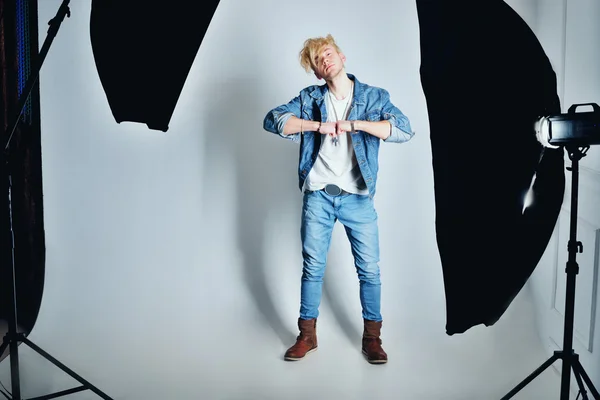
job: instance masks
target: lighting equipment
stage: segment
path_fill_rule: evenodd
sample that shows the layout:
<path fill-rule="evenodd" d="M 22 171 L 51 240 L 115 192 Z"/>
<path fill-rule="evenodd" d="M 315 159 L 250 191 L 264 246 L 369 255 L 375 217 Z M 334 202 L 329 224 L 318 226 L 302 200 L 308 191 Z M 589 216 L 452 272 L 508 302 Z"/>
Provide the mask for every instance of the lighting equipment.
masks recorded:
<path fill-rule="evenodd" d="M 118 123 L 126 122 L 145 123 L 149 129 L 167 132 L 169 128 L 169 123 L 190 70 L 218 6 L 220 0 L 203 0 L 201 6 L 195 1 L 182 1 L 167 5 L 155 2 L 92 0 L 90 16 L 90 43 L 99 79 L 114 119 Z"/>
<path fill-rule="evenodd" d="M 582 104 L 575 104 L 571 106 L 566 114 L 552 115 L 540 118 L 536 123 L 536 136 L 539 142 L 546 147 L 558 148 L 559 146 L 572 145 L 584 146 L 589 145 L 596 145 L 600 144 L 600 107 L 595 103 L 584 103 Z M 580 106 L 592 106 L 593 111 L 576 113 L 576 109 Z"/>
<path fill-rule="evenodd" d="M 14 242 L 12 218 L 11 195 L 12 184 L 11 175 L 11 166 L 9 160 L 10 143 L 28 98 L 39 75 L 40 70 L 50 46 L 59 29 L 60 25 L 66 16 L 70 17 L 69 0 L 63 0 L 54 18 L 49 21 L 48 35 L 39 53 L 36 69 L 31 74 L 19 101 L 18 113 L 5 137 L 8 138 L 5 146 L 4 159 L 8 180 L 7 190 L 9 207 L 10 247 L 10 264 L 7 269 L 2 267 L 2 271 L 8 271 L 8 277 L 1 277 L 9 282 L 10 307 L 8 325 L 8 333 L 4 336 L 2 345 L 0 347 L 0 355 L 8 348 L 10 352 L 11 382 L 12 386 L 10 396 L 0 391 L 7 399 L 22 400 L 20 386 L 19 371 L 18 345 L 20 341 L 25 344 L 82 384 L 81 386 L 29 399 L 36 400 L 50 399 L 86 390 L 91 390 L 105 400 L 112 400 L 111 398 L 39 347 L 21 333 L 17 332 L 17 310 L 15 276 L 14 247 Z M 0 248 L 6 249 L 5 245 Z"/>
<path fill-rule="evenodd" d="M 563 345 L 563 349 L 555 352 L 550 358 L 500 400 L 507 400 L 511 398 L 557 360 L 562 360 L 560 400 L 568 400 L 570 392 L 570 380 L 572 371 L 577 382 L 582 400 L 589 400 L 583 382 L 585 381 L 594 399 L 600 400 L 600 394 L 593 384 L 580 362 L 578 354 L 573 350 L 573 339 L 576 279 L 579 269 L 576 259 L 576 253 L 583 253 L 583 244 L 576 239 L 577 223 L 577 211 L 579 171 L 579 160 L 585 156 L 590 146 L 600 144 L 600 108 L 596 103 L 573 104 L 566 114 L 553 115 L 540 118 L 535 125 L 536 135 L 542 146 L 554 148 L 565 147 L 572 162 L 572 166 L 566 168 L 572 172 L 571 206 L 570 217 L 570 237 L 568 243 L 568 260 L 566 264 L 566 292 Z M 593 112 L 576 113 L 577 106 L 589 105 L 593 106 Z"/>
<path fill-rule="evenodd" d="M 561 112 L 556 75 L 542 45 L 525 21 L 504 0 L 478 1 L 416 0 L 419 23 L 421 65 L 419 71 L 428 114 L 434 186 L 436 241 L 442 269 L 445 293 L 446 331 L 448 335 L 461 334 L 478 325 L 492 326 L 501 318 L 525 285 L 544 254 L 556 225 L 564 197 L 565 173 L 565 152 L 561 149 L 544 148 L 536 140 L 533 123 L 541 116 Z M 501 110 L 510 111 L 511 117 L 508 125 L 490 122 L 490 116 Z M 527 192 L 536 201 L 524 208 Z"/>

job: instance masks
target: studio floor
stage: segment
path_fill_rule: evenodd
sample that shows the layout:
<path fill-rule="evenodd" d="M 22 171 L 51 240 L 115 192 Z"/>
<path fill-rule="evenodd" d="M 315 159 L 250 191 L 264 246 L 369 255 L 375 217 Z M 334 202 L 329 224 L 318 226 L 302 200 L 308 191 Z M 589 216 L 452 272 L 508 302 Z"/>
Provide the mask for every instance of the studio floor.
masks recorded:
<path fill-rule="evenodd" d="M 61 336 L 60 330 L 37 337 L 34 330 L 30 339 L 115 399 L 157 400 L 162 399 L 259 400 L 333 399 L 492 400 L 499 399 L 547 358 L 533 329 L 527 301 L 520 296 L 504 318 L 492 328 L 476 327 L 465 334 L 448 337 L 439 329 L 427 329 L 414 319 L 410 328 L 405 321 L 390 318 L 382 332 L 383 344 L 391 359 L 386 365 L 369 365 L 360 352 L 360 322 L 341 323 L 326 310 L 318 322 L 319 349 L 304 360 L 296 362 L 284 362 L 281 357 L 294 335 L 294 321 L 287 321 L 288 334 L 276 333 L 256 315 L 243 318 L 224 317 L 219 321 L 213 321 L 208 333 L 179 332 L 167 328 L 165 318 L 158 318 L 142 330 L 135 332 L 114 332 L 114 336 L 105 337 L 104 346 L 91 346 L 84 330 L 66 329 Z M 20 345 L 22 396 L 27 397 L 38 396 L 78 385 L 75 381 L 25 346 Z M 559 400 L 560 379 L 557 370 L 551 367 L 512 399 L 519 400 Z M 9 363 L 7 358 L 0 366 L 0 381 L 10 389 Z M 155 347 L 136 345 L 135 335 L 155 338 Z M 94 399 L 100 398 L 88 390 L 68 396 L 73 399 Z"/>

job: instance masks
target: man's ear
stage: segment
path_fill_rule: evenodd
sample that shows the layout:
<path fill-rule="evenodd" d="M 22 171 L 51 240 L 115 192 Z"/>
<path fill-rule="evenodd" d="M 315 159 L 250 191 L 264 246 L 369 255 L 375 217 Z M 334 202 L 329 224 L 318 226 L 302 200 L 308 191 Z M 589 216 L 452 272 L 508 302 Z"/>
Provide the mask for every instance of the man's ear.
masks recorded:
<path fill-rule="evenodd" d="M 321 80 L 322 78 L 315 70 L 314 74 L 318 80 Z"/>
<path fill-rule="evenodd" d="M 340 51 L 339 55 L 343 63 L 347 62 L 346 61 L 346 56 L 342 53 Z"/>

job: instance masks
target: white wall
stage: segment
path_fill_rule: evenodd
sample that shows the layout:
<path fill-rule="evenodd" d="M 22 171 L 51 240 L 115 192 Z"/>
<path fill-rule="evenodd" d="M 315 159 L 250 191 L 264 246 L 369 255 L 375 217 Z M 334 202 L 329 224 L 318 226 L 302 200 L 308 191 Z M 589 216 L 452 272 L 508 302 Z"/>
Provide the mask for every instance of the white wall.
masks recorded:
<path fill-rule="evenodd" d="M 538 2 L 538 8 L 536 32 L 557 74 L 557 87 L 562 107 L 562 112 L 566 113 L 571 105 L 591 102 L 600 103 L 600 76 L 598 72 L 600 65 L 600 30 L 597 21 L 600 16 L 600 4 L 594 0 L 544 0 Z M 600 234 L 600 213 L 598 206 L 600 199 L 600 155 L 596 147 L 592 146 L 587 155 L 581 161 L 577 226 L 577 239 L 583 242 L 583 253 L 576 255 L 580 269 L 577 279 L 574 347 L 588 373 L 597 386 L 600 379 L 600 359 L 597 354 L 600 341 L 600 331 L 597 327 L 597 310 L 600 305 L 598 297 Z M 568 255 L 567 249 L 571 203 L 571 172 L 566 171 L 567 187 L 559 221 L 546 252 L 530 281 L 535 306 L 540 337 L 549 355 L 555 350 L 562 348 L 565 292 L 565 267 Z M 590 111 L 591 107 L 583 107 L 577 111 Z M 565 153 L 566 165 L 570 163 Z M 560 362 L 555 365 L 560 369 Z"/>
<path fill-rule="evenodd" d="M 72 17 L 64 21 L 41 71 L 43 165 L 47 260 L 45 293 L 39 319 L 30 338 L 117 399 L 180 399 L 290 398 L 308 382 L 325 398 L 363 398 L 366 392 L 380 399 L 399 393 L 418 399 L 475 399 L 499 397 L 533 369 L 542 355 L 534 329 L 527 293 L 522 294 L 495 328 L 477 328 L 449 339 L 445 334 L 445 307 L 441 268 L 435 243 L 433 181 L 426 105 L 420 84 L 418 26 L 415 1 L 304 1 L 302 5 L 272 0 L 222 0 L 184 87 L 167 133 L 151 131 L 141 124 L 114 122 L 96 72 L 89 37 L 89 1 L 71 2 Z M 416 137 L 403 145 L 382 145 L 376 206 L 380 216 L 384 327 L 383 338 L 392 362 L 374 374 L 359 354 L 361 322 L 357 280 L 344 231 L 337 225 L 331 250 L 321 314 L 319 355 L 296 365 L 279 361 L 296 334 L 301 266 L 299 231 L 301 199 L 297 184 L 297 145 L 261 130 L 263 117 L 269 109 L 290 99 L 304 86 L 317 82 L 314 76 L 305 74 L 298 62 L 298 52 L 307 37 L 332 33 L 348 57 L 347 70 L 365 82 L 389 89 L 394 103 L 410 118 Z M 72 386 L 62 373 L 24 348 L 22 360 L 24 395 L 29 397 Z M 39 1 L 40 41 L 45 39 L 47 21 L 55 15 L 60 0 Z M 553 385 L 543 380 L 530 388 L 528 399 Z M 531 18 L 533 14 L 530 2 L 511 1 Z M 1 381 L 8 383 L 5 364 Z M 76 398 L 97 398 L 91 393 Z"/>

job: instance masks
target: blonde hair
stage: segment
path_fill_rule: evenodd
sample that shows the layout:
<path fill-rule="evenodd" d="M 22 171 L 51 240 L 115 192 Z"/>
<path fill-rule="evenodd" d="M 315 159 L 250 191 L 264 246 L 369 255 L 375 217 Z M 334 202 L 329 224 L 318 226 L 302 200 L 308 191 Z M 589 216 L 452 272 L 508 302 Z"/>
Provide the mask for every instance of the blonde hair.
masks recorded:
<path fill-rule="evenodd" d="M 307 71 L 305 72 L 310 72 L 315 70 L 315 57 L 324 47 L 329 45 L 333 47 L 337 52 L 341 52 L 341 50 L 336 43 L 332 35 L 328 34 L 326 37 L 322 37 L 310 38 L 305 41 L 302 49 L 299 54 L 300 58 L 300 63 L 302 67 Z"/>

